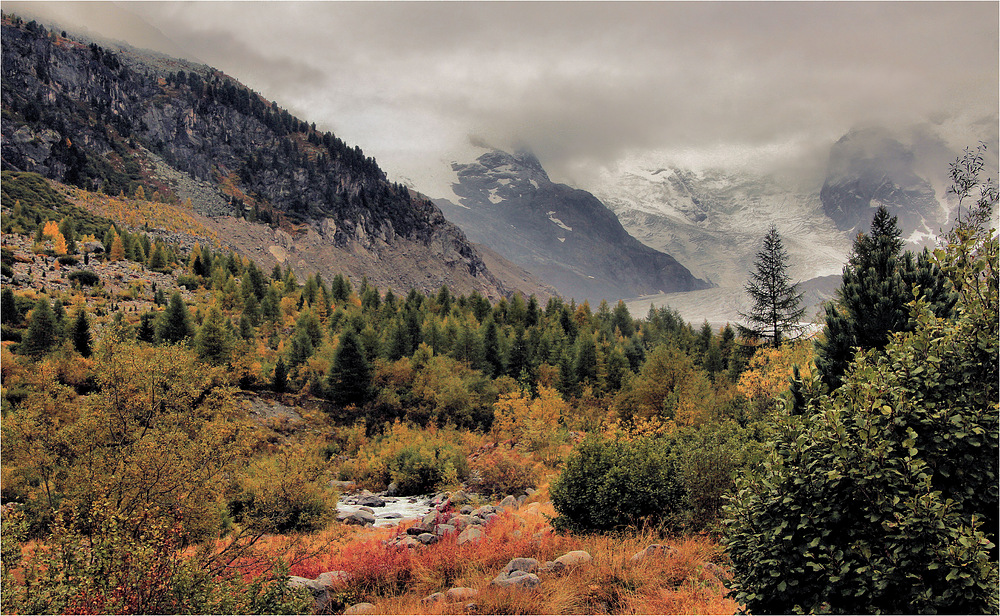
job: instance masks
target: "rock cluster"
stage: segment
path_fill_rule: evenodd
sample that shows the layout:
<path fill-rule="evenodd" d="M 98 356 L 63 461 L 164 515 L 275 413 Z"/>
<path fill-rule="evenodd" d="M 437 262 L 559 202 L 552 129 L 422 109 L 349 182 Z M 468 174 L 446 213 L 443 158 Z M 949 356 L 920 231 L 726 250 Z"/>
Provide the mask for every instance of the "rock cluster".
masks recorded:
<path fill-rule="evenodd" d="M 315 601 L 314 608 L 314 613 L 324 613 L 329 610 L 331 599 L 329 592 L 331 588 L 341 585 L 349 581 L 351 577 L 349 573 L 342 571 L 331 571 L 320 574 L 315 580 L 298 576 L 290 576 L 288 580 L 288 587 L 295 589 L 306 588 L 312 592 Z"/>

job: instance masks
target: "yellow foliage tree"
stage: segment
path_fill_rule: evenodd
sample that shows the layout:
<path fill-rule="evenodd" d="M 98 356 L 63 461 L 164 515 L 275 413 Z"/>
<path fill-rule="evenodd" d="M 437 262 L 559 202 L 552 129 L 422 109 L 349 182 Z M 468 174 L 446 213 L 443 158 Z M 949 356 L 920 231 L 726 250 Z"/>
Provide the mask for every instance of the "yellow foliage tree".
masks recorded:
<path fill-rule="evenodd" d="M 550 458 L 554 448 L 558 443 L 558 430 L 561 418 L 568 412 L 568 406 L 554 388 L 542 386 L 539 390 L 539 398 L 531 399 L 530 394 L 520 390 L 514 392 L 502 394 L 494 405 L 493 435 L 497 442 L 510 439 L 531 451 L 540 453 L 544 459 Z"/>
<path fill-rule="evenodd" d="M 110 252 L 110 259 L 114 261 L 121 261 L 124 257 L 124 246 L 120 235 L 115 233 Z"/>
<path fill-rule="evenodd" d="M 57 230 L 53 240 L 54 247 L 54 251 L 56 255 L 66 255 L 68 251 L 67 244 L 65 238 L 62 233 Z"/>
<path fill-rule="evenodd" d="M 59 233 L 58 224 L 53 220 L 48 220 L 43 227 L 42 234 L 44 238 L 54 239 Z"/>
<path fill-rule="evenodd" d="M 769 346 L 758 349 L 747 365 L 747 369 L 741 375 L 737 384 L 737 392 L 753 403 L 768 403 L 776 398 L 788 388 L 794 365 L 798 365 L 803 378 L 810 378 L 814 352 L 813 341 L 796 341 L 787 343 L 776 349 Z"/>

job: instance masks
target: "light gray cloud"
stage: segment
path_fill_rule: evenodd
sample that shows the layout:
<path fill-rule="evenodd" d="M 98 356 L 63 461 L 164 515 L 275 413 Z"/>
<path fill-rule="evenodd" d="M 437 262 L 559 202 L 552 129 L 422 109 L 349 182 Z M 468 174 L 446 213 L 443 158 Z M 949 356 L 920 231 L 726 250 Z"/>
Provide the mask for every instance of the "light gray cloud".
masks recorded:
<path fill-rule="evenodd" d="M 626 152 L 655 149 L 700 152 L 771 151 L 835 137 L 861 122 L 906 122 L 937 113 L 989 114 L 998 109 L 998 3 L 989 2 L 704 3 L 610 2 L 333 2 L 145 2 L 115 4 L 121 12 L 138 16 L 188 54 L 220 68 L 297 113 L 374 154 L 390 171 L 445 153 L 472 132 L 494 143 L 522 142 L 532 146 L 555 175 L 583 162 L 607 164 Z M 136 29 L 137 44 L 163 42 Z"/>

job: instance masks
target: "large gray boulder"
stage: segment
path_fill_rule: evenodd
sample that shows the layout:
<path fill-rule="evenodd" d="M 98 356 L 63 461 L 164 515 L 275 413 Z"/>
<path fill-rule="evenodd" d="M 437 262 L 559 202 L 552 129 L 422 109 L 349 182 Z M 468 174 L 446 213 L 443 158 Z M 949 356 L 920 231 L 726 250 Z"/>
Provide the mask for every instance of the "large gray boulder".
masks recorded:
<path fill-rule="evenodd" d="M 357 603 L 347 608 L 344 612 L 345 615 L 368 614 L 374 613 L 375 605 L 370 603 Z"/>
<path fill-rule="evenodd" d="M 515 570 L 508 573 L 503 571 L 490 582 L 490 586 L 505 588 L 511 588 L 521 590 L 526 590 L 536 588 L 541 584 L 541 580 L 536 574 L 521 570 Z"/>
<path fill-rule="evenodd" d="M 555 562 L 563 565 L 567 567 L 590 563 L 592 559 L 591 555 L 587 552 L 582 550 L 575 550 L 557 558 Z"/>
<path fill-rule="evenodd" d="M 372 494 L 359 497 L 355 500 L 357 505 L 369 507 L 384 507 L 386 503 L 384 499 L 377 495 Z"/>
<path fill-rule="evenodd" d="M 445 591 L 445 597 L 450 601 L 465 601 L 476 597 L 479 593 L 479 591 L 475 589 L 467 587 L 455 587 Z"/>
<path fill-rule="evenodd" d="M 468 542 L 481 540 L 484 536 L 483 532 L 479 527 L 471 526 L 462 531 L 457 538 L 457 545 L 461 546 Z"/>
<path fill-rule="evenodd" d="M 374 525 L 375 521 L 375 517 L 371 512 L 360 510 L 349 514 L 343 518 L 343 523 L 350 525 Z"/>
<path fill-rule="evenodd" d="M 539 562 L 537 559 L 531 558 L 518 557 L 511 560 L 504 568 L 504 573 L 508 574 L 514 571 L 524 571 L 530 573 L 534 573 L 538 571 L 539 567 Z"/>

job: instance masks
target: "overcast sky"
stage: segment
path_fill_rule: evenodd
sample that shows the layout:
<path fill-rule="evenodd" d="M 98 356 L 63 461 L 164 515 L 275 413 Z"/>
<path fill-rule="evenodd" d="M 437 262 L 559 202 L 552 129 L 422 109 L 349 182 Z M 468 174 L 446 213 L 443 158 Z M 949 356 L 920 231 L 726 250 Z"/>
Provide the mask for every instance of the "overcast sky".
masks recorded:
<path fill-rule="evenodd" d="M 947 115 L 979 116 L 998 113 L 999 4 L 995 2 L 678 3 L 520 2 L 245 2 L 31 3 L 4 2 L 4 11 L 35 12 L 113 38 L 202 61 L 228 73 L 290 110 L 375 156 L 391 176 L 417 175 L 422 164 L 448 157 L 473 135 L 502 147 L 518 141 L 532 148 L 555 179 L 570 180 L 589 164 L 610 164 L 623 156 L 647 151 L 682 152 L 693 161 L 718 162 L 776 154 L 793 155 L 808 145 L 834 140 L 857 124 L 910 122 Z"/>

